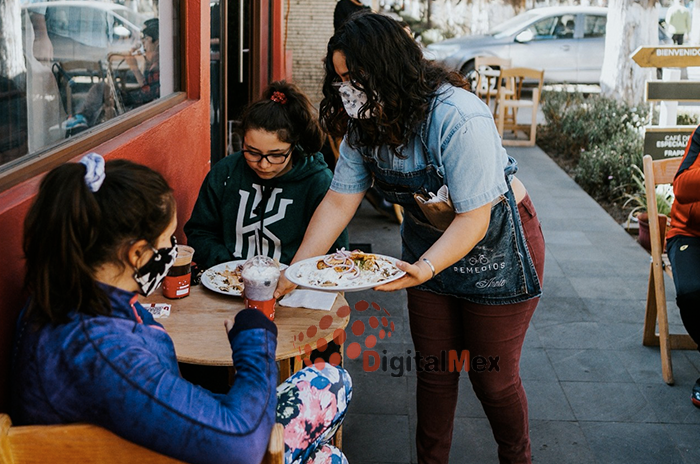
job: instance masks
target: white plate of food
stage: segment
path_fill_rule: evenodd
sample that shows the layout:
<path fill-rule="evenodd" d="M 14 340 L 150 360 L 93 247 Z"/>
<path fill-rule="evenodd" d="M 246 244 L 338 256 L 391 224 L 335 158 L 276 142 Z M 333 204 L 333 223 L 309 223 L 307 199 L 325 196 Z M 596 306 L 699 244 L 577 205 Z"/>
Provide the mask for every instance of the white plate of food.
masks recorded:
<path fill-rule="evenodd" d="M 208 269 L 202 274 L 201 283 L 207 288 L 215 292 L 227 295 L 236 296 L 242 296 L 243 284 L 241 277 L 242 266 L 247 260 L 235 260 L 218 264 Z"/>
<path fill-rule="evenodd" d="M 242 265 L 248 260 L 235 260 L 229 262 L 221 263 L 210 268 L 203 273 L 201 279 L 201 283 L 207 288 L 215 292 L 227 295 L 236 296 L 242 296 L 244 285 L 241 276 Z M 280 264 L 280 270 L 286 269 L 288 265 Z"/>
<path fill-rule="evenodd" d="M 335 253 L 307 259 L 293 264 L 285 272 L 285 276 L 293 283 L 302 287 L 318 290 L 333 291 L 358 291 L 372 288 L 401 278 L 406 273 L 396 267 L 396 258 L 378 254 L 366 253 L 358 250 L 348 251 L 341 249 Z"/>

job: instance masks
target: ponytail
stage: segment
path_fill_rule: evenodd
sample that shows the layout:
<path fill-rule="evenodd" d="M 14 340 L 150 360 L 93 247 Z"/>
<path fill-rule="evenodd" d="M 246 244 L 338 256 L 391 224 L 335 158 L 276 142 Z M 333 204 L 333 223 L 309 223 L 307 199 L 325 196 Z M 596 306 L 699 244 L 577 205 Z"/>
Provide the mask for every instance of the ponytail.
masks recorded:
<path fill-rule="evenodd" d="M 307 97 L 296 85 L 283 81 L 277 81 L 270 84 L 263 93 L 262 98 L 248 107 L 243 114 L 241 128 L 243 135 L 249 130 L 258 129 L 273 133 L 283 142 L 296 145 L 300 149 L 295 151 L 295 155 L 300 151 L 306 155 L 318 152 L 323 145 L 324 135 L 318 122 L 316 111 Z"/>
<path fill-rule="evenodd" d="M 104 292 L 99 291 L 93 277 L 93 270 L 86 264 L 85 255 L 94 245 L 99 234 L 98 226 L 101 218 L 100 208 L 84 180 L 86 168 L 83 164 L 70 163 L 60 166 L 49 173 L 42 181 L 38 195 L 25 220 L 24 249 L 27 270 L 26 284 L 32 295 L 31 307 L 40 309 L 53 322 L 64 322 L 69 308 L 78 308 L 88 305 L 101 315 L 109 308 Z"/>
<path fill-rule="evenodd" d="M 123 160 L 106 162 L 104 181 L 97 191 L 92 192 L 86 183 L 86 166 L 79 163 L 70 163 L 59 166 L 48 173 L 41 183 L 39 192 L 25 219 L 23 249 L 26 259 L 26 271 L 25 285 L 32 296 L 29 309 L 43 319 L 58 323 L 67 321 L 69 312 L 75 310 L 84 314 L 105 315 L 112 312 L 108 297 L 95 280 L 95 272 L 102 264 L 111 263 L 125 267 L 127 245 L 141 239 L 154 243 L 167 227 L 175 214 L 175 205 L 172 191 L 160 174 L 146 167 Z"/>

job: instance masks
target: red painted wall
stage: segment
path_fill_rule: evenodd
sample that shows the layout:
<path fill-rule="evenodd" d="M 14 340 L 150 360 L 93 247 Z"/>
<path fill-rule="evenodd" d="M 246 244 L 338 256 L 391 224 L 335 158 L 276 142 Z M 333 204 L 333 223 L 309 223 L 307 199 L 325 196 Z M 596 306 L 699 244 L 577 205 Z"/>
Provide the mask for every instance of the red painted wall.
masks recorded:
<path fill-rule="evenodd" d="M 174 190 L 178 205 L 178 242 L 185 243 L 182 227 L 189 215 L 196 199 L 200 185 L 210 166 L 209 89 L 209 1 L 185 0 L 183 53 L 187 100 L 159 115 L 90 150 L 102 154 L 107 159 L 124 158 L 147 165 L 161 172 Z M 3 258 L 0 268 L 0 412 L 8 411 L 8 380 L 11 346 L 16 318 L 26 298 L 22 290 L 24 272 L 21 246 L 24 217 L 36 193 L 41 175 L 0 193 L 0 254 Z"/>

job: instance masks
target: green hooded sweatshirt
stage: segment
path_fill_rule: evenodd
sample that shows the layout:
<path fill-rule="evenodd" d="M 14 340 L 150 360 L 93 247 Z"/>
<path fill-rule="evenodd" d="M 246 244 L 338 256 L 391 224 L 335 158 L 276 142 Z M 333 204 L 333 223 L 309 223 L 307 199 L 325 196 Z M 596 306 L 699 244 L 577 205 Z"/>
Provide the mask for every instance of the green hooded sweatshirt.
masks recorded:
<path fill-rule="evenodd" d="M 292 170 L 278 177 L 267 180 L 260 179 L 247 164 L 242 154 L 238 152 L 223 159 L 214 166 L 205 178 L 190 218 L 184 227 L 189 245 L 195 249 L 194 259 L 201 270 L 220 263 L 240 259 L 246 259 L 259 254 L 267 255 L 282 263 L 289 264 L 301 243 L 313 213 L 330 186 L 332 174 L 320 153 L 293 160 Z M 348 246 L 348 235 L 345 229 L 330 251 Z"/>

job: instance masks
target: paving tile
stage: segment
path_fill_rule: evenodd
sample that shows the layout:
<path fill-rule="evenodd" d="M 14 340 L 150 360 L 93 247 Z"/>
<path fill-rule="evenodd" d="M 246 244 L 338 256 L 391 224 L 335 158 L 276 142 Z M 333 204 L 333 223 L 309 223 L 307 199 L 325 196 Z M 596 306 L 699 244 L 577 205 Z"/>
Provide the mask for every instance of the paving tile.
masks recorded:
<path fill-rule="evenodd" d="M 481 404 L 473 390 L 471 382 L 469 380 L 468 376 L 463 374 L 460 378 L 459 389 L 459 394 L 457 406 L 455 413 L 456 417 L 486 418 L 483 408 Z"/>
<path fill-rule="evenodd" d="M 599 338 L 601 338 L 603 343 L 607 340 L 609 347 L 615 350 L 624 350 L 637 348 L 642 345 L 643 323 L 643 319 L 636 323 L 599 323 L 600 331 Z"/>
<path fill-rule="evenodd" d="M 547 243 L 547 247 L 560 264 L 570 260 L 579 261 L 592 261 L 602 263 L 606 262 L 607 256 L 603 251 L 593 245 L 563 244 L 553 244 Z"/>
<path fill-rule="evenodd" d="M 648 347 L 642 346 L 640 339 L 639 347 L 625 350 L 617 350 L 616 353 L 629 373 L 636 382 L 640 384 L 652 384 L 657 383 L 665 385 L 662 377 L 660 352 L 658 347 Z M 697 366 L 692 363 L 687 355 L 696 353 L 688 351 L 672 350 L 671 353 L 674 377 L 677 385 L 684 383 L 692 385 L 700 375 L 700 371 Z"/>
<path fill-rule="evenodd" d="M 553 368 L 559 380 L 564 381 L 599 382 L 632 382 L 632 378 L 626 370 L 621 360 L 614 351 L 595 349 L 560 349 L 548 348 L 547 352 Z"/>
<path fill-rule="evenodd" d="M 700 437 L 700 425 L 690 425 L 668 424 L 663 427 L 676 445 L 685 463 L 696 463 L 700 462 L 700 446 L 698 446 L 698 437 Z"/>
<path fill-rule="evenodd" d="M 521 379 L 526 380 L 535 380 L 556 381 L 557 377 L 546 351 L 542 348 L 528 348 L 523 350 L 520 362 L 520 371 Z"/>
<path fill-rule="evenodd" d="M 408 394 L 406 377 L 393 377 L 387 372 L 379 372 L 351 374 L 353 381 L 353 392 L 352 407 L 353 414 L 408 415 Z"/>
<path fill-rule="evenodd" d="M 635 383 L 571 382 L 561 382 L 561 385 L 574 412 L 576 419 L 580 421 L 634 422 L 656 422 L 657 418 L 652 407 L 646 400 Z"/>
<path fill-rule="evenodd" d="M 613 300 L 618 299 L 626 300 L 635 298 L 635 293 L 631 292 L 628 288 L 625 280 L 618 277 L 597 277 L 599 276 L 587 277 L 576 276 L 568 278 L 580 298 L 588 298 L 609 299 Z"/>
<path fill-rule="evenodd" d="M 563 297 L 578 297 L 568 277 L 561 277 L 549 276 L 545 273 L 543 285 L 543 293 L 542 300 L 554 297 L 558 298 Z"/>
<path fill-rule="evenodd" d="M 556 277 L 566 277 L 561 267 L 556 259 L 552 256 L 550 252 L 545 249 L 545 258 L 544 279 L 545 283 L 549 278 Z M 547 238 L 545 236 L 545 243 Z"/>
<path fill-rule="evenodd" d="M 578 423 L 573 421 L 532 420 L 530 422 L 530 431 L 533 462 L 539 464 L 595 464 L 596 462 L 589 448 L 585 437 Z"/>
<path fill-rule="evenodd" d="M 602 349 L 608 346 L 609 342 L 601 337 L 601 328 L 597 322 L 569 322 L 567 323 L 560 323 L 537 328 L 538 334 L 543 346 L 547 349 L 552 348 Z"/>
<path fill-rule="evenodd" d="M 670 464 L 683 463 L 683 459 L 666 428 L 661 424 L 618 423 L 602 422 L 582 422 L 581 427 L 590 448 L 594 454 L 598 462 L 608 464 L 627 464 L 631 463 L 642 464 L 657 464 L 662 462 Z"/>
<path fill-rule="evenodd" d="M 673 386 L 669 386 L 662 381 L 649 384 L 640 384 L 639 388 L 647 401 L 653 408 L 659 421 L 663 423 L 696 424 L 700 424 L 700 410 L 691 403 L 690 396 L 694 380 L 692 381 L 677 382 Z"/>
<path fill-rule="evenodd" d="M 455 419 L 452 445 L 450 453 L 450 462 L 469 464 L 498 464 L 497 450 L 497 446 L 492 433 L 490 425 L 487 419 L 459 417 Z"/>
<path fill-rule="evenodd" d="M 545 295 L 542 298 L 533 316 L 532 322 L 537 327 L 544 327 L 555 324 L 569 322 L 595 322 L 595 317 L 586 308 L 582 300 L 576 296 L 570 297 L 561 297 Z"/>
<path fill-rule="evenodd" d="M 528 349 L 541 348 L 543 347 L 542 342 L 536 328 L 531 322 L 526 332 L 525 339 L 523 345 L 523 349 Z"/>
<path fill-rule="evenodd" d="M 615 277 L 619 276 L 619 270 L 599 260 L 585 259 L 568 259 L 559 263 L 563 273 L 567 276 L 578 276 Z"/>
<path fill-rule="evenodd" d="M 530 420 L 573 421 L 575 417 L 566 397 L 559 383 L 555 381 L 533 380 L 523 380 L 523 384 L 527 395 L 529 416 Z"/>
<path fill-rule="evenodd" d="M 405 463 L 410 461 L 410 451 L 408 419 L 408 415 L 350 414 L 350 409 L 343 425 L 343 451 L 350 462 L 369 464 L 381 462 L 392 463 Z"/>
<path fill-rule="evenodd" d="M 551 231 L 556 230 L 571 230 L 572 226 L 572 222 L 576 222 L 576 229 L 583 231 L 596 231 L 600 230 L 600 225 L 592 221 L 584 220 L 579 220 L 565 213 L 565 216 L 549 217 L 543 213 L 541 220 L 542 225 L 545 235 Z"/>
<path fill-rule="evenodd" d="M 590 241 L 585 233 L 581 231 L 569 230 L 564 231 L 554 231 L 548 232 L 546 239 L 547 246 L 556 244 L 561 245 L 567 245 L 576 244 L 580 246 L 585 245 L 593 247 L 595 245 Z"/>
<path fill-rule="evenodd" d="M 646 299 L 642 298 L 632 299 L 582 298 L 581 302 L 587 313 L 595 320 L 602 322 L 643 323 L 646 304 Z"/>
<path fill-rule="evenodd" d="M 688 360 L 695 368 L 696 369 L 700 371 L 700 355 L 697 351 L 691 350 L 685 350 L 681 352 L 684 354 L 684 355 Z"/>

